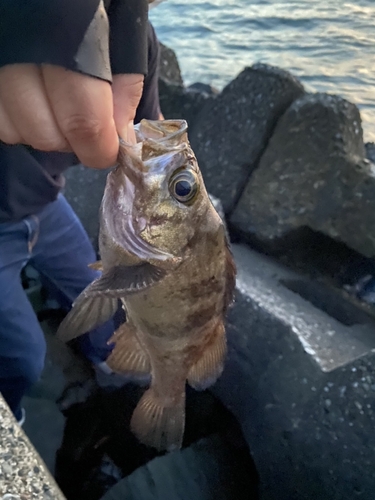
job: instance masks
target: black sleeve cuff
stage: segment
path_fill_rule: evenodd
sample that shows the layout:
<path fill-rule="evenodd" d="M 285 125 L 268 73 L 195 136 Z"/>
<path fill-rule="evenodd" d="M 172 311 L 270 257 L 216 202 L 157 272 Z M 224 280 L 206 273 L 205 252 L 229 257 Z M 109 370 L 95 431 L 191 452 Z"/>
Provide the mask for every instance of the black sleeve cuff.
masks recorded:
<path fill-rule="evenodd" d="M 148 21 L 148 0 L 112 0 L 108 13 L 110 28 L 110 53 L 112 74 L 129 74 L 134 73 L 147 75 L 147 59 L 148 45 L 147 41 Z"/>
<path fill-rule="evenodd" d="M 0 0 L 0 67 L 8 64 L 19 63 L 53 64 L 111 81 L 111 75 L 108 58 L 108 21 L 100 0 L 4 0 Z M 95 32 L 97 44 L 104 45 L 104 52 L 99 50 L 97 45 L 93 44 L 94 37 L 92 32 Z"/>

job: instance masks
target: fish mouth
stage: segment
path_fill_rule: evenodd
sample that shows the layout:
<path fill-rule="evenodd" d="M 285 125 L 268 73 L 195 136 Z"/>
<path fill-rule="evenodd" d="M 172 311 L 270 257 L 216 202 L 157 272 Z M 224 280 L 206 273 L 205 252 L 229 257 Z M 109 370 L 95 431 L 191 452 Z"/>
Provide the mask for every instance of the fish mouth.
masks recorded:
<path fill-rule="evenodd" d="M 144 119 L 134 127 L 138 143 L 147 140 L 153 140 L 159 143 L 168 143 L 172 146 L 183 142 L 187 142 L 187 132 L 188 126 L 186 120 L 177 119 L 175 120 L 150 120 Z"/>
<path fill-rule="evenodd" d="M 151 159 L 163 156 L 169 153 L 178 153 L 188 148 L 187 123 L 185 120 L 172 120 L 154 121 L 145 119 L 135 126 L 137 141 L 142 144 L 141 157 L 142 161 L 146 162 Z"/>

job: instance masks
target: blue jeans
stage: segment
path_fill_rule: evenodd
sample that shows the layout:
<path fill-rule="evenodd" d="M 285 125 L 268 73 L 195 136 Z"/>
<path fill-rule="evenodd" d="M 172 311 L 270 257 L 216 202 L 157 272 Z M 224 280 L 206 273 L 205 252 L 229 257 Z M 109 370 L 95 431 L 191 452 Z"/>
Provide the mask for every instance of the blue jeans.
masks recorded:
<path fill-rule="evenodd" d="M 68 308 L 86 286 L 99 276 L 99 272 L 88 268 L 89 263 L 95 262 L 96 256 L 86 233 L 76 215 L 61 193 L 56 201 L 48 205 L 39 213 L 28 217 L 20 221 L 0 224 L 0 391 L 18 420 L 21 415 L 21 400 L 26 391 L 38 380 L 43 369 L 46 350 L 44 336 L 37 318 L 23 289 L 20 278 L 22 268 L 29 263 L 46 278 L 59 293 L 57 297 L 63 307 Z M 80 338 L 80 347 L 84 355 L 94 363 L 105 360 L 111 350 L 107 343 L 114 330 L 114 322 L 111 320 Z"/>

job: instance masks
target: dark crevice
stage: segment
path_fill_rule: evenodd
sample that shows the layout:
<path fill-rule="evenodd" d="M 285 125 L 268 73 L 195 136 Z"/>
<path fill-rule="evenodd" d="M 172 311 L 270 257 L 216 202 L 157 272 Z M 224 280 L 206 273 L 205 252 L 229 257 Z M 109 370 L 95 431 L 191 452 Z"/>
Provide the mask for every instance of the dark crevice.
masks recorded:
<path fill-rule="evenodd" d="M 133 384 L 128 384 L 122 388 L 110 392 L 99 390 L 83 403 L 75 404 L 63 411 L 67 419 L 62 444 L 57 454 L 55 477 L 68 500 L 98 500 L 112 487 L 157 457 L 167 456 L 139 443 L 129 429 L 131 415 L 144 390 Z M 226 478 L 221 487 L 227 491 L 227 495 L 220 494 L 222 499 L 251 500 L 257 498 L 257 489 L 258 479 L 254 464 L 238 424 L 232 414 L 211 394 L 207 391 L 200 393 L 188 388 L 187 393 L 186 418 L 186 426 L 183 449 L 191 446 L 203 438 L 220 440 L 220 448 L 225 450 L 226 459 L 224 464 L 218 460 L 217 467 L 225 470 Z M 205 498 L 215 498 L 214 488 L 203 479 L 202 488 L 207 490 Z M 197 455 L 189 458 L 200 464 L 199 445 Z M 188 498 L 188 490 L 184 496 L 172 499 L 177 500 Z M 161 500 L 160 491 L 153 498 Z M 64 396 L 59 403 L 64 407 Z M 179 481 L 179 477 L 173 477 L 173 481 Z M 144 475 L 149 473 L 146 469 Z"/>
<path fill-rule="evenodd" d="M 303 227 L 289 233 L 284 237 L 271 242 L 261 241 L 255 237 L 239 231 L 229 223 L 229 230 L 231 241 L 236 243 L 245 242 L 253 249 L 274 259 L 301 276 L 301 280 L 287 280 L 283 282 L 284 286 L 297 293 L 317 307 L 347 326 L 357 324 L 362 324 L 374 321 L 375 315 L 375 306 L 361 298 L 361 282 L 365 283 L 370 277 L 375 276 L 375 260 L 364 256 L 344 244 L 333 239 L 319 232 Z"/>
<path fill-rule="evenodd" d="M 360 324 L 365 324 L 371 322 L 375 328 L 375 318 L 372 318 L 363 311 L 350 302 L 344 299 L 342 294 L 339 291 L 319 283 L 305 280 L 287 280 L 280 280 L 281 284 L 293 292 L 296 293 L 316 307 L 341 323 L 346 326 L 352 326 Z"/>

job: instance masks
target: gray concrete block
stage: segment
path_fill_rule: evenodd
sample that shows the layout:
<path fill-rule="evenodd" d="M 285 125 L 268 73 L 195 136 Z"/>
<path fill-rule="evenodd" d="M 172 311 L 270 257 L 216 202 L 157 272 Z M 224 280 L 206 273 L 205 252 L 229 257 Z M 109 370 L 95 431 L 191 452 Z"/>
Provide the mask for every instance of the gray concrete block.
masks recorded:
<path fill-rule="evenodd" d="M 160 78 L 164 80 L 177 85 L 183 85 L 183 81 L 180 68 L 176 54 L 174 50 L 159 42 L 160 48 L 160 61 L 159 72 Z"/>
<path fill-rule="evenodd" d="M 64 194 L 82 223 L 95 249 L 98 248 L 97 242 L 99 229 L 99 209 L 105 186 L 107 174 L 110 170 L 97 170 L 86 167 L 82 165 L 77 165 L 68 169 L 65 174 L 66 181 L 66 185 L 64 190 Z"/>
<path fill-rule="evenodd" d="M 215 97 L 210 104 L 206 105 L 194 122 L 194 126 L 190 136 L 191 144 L 197 156 L 208 190 L 223 201 L 225 213 L 229 213 L 233 208 L 250 174 L 254 170 L 274 128 L 278 120 L 294 100 L 304 93 L 301 83 L 287 72 L 267 65 L 257 64 L 251 67 L 246 68 Z"/>
<path fill-rule="evenodd" d="M 0 499 L 7 500 L 17 500 L 33 498 L 40 500 L 64 500 L 65 498 L 32 445 L 15 420 L 8 407 L 0 395 Z"/>
<path fill-rule="evenodd" d="M 333 307 L 330 316 L 327 312 L 337 298 L 334 291 L 323 289 L 319 300 L 314 284 L 243 246 L 234 245 L 233 250 L 238 269 L 236 302 L 229 316 L 228 329 L 229 353 L 224 373 L 212 390 L 236 416 L 251 450 L 260 478 L 261 498 L 269 500 L 351 500 L 355 498 L 370 500 L 374 499 L 375 473 L 374 399 L 375 395 L 374 359 L 375 355 L 375 326 L 370 318 L 354 311 L 349 320 Z M 290 289 L 299 290 L 306 298 L 294 292 Z"/>
<path fill-rule="evenodd" d="M 375 187 L 374 166 L 365 156 L 360 115 L 357 107 L 338 96 L 323 94 L 304 95 L 294 102 L 280 120 L 255 172 L 251 176 L 231 218 L 233 225 L 248 235 L 275 247 L 291 233 L 305 227 L 322 233 L 346 245 L 367 257 L 373 257 L 375 253 Z"/>
<path fill-rule="evenodd" d="M 179 84 L 172 83 L 167 80 L 159 79 L 159 93 L 161 110 L 165 119 L 185 119 L 190 127 L 194 126 L 194 124 L 199 114 L 205 106 L 206 106 L 214 99 L 214 95 L 198 88 L 188 88 Z"/>
<path fill-rule="evenodd" d="M 103 500 L 211 500 L 256 500 L 256 486 L 254 478 L 244 462 L 242 451 L 220 435 L 214 435 L 204 439 L 181 451 L 168 454 L 153 460 L 122 480 L 103 496 Z"/>

